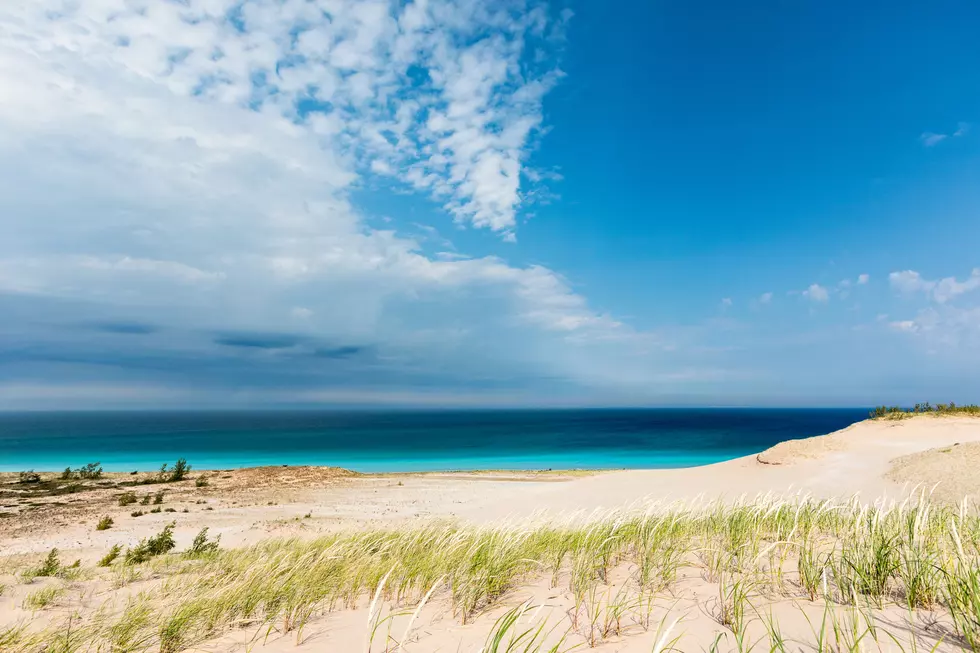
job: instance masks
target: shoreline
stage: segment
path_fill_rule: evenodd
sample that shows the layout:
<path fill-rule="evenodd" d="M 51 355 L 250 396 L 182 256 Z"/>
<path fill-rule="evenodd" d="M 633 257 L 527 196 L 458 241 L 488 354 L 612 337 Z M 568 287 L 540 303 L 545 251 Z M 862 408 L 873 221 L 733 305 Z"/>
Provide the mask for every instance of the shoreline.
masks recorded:
<path fill-rule="evenodd" d="M 597 648 L 625 653 L 648 653 L 662 634 L 654 627 L 658 619 L 682 620 L 690 650 L 708 649 L 720 627 L 712 612 L 731 586 L 703 554 L 703 528 L 717 529 L 715 542 L 731 547 L 729 521 L 743 529 L 745 518 L 772 519 L 754 565 L 739 571 L 748 583 L 767 573 L 767 589 L 750 591 L 754 605 L 775 612 L 786 631 L 801 641 L 810 636 L 806 620 L 821 618 L 821 604 L 800 590 L 794 557 L 802 540 L 783 550 L 770 543 L 804 537 L 795 527 L 795 506 L 807 506 L 814 519 L 842 510 L 853 518 L 825 520 L 829 535 L 843 523 L 857 529 L 868 509 L 884 511 L 896 536 L 904 532 L 903 499 L 912 492 L 931 502 L 932 534 L 951 516 L 968 514 L 956 507 L 964 495 L 980 496 L 980 417 L 862 421 L 830 434 L 783 442 L 760 453 L 697 468 L 566 472 L 559 470 L 359 474 L 336 468 L 287 466 L 192 471 L 181 481 L 121 486 L 132 475 L 110 472 L 81 491 L 28 498 L 11 496 L 10 473 L 0 477 L 0 587 L 0 635 L 8 620 L 37 620 L 38 629 L 81 615 L 97 621 L 101 605 L 122 620 L 132 596 L 156 602 L 147 635 L 153 638 L 188 593 L 210 603 L 208 584 L 197 585 L 195 574 L 214 560 L 211 582 L 233 590 L 226 563 L 244 574 L 253 569 L 275 587 L 305 587 L 307 571 L 333 569 L 334 543 L 349 543 L 348 556 L 374 556 L 379 541 L 415 542 L 430 537 L 444 545 L 412 548 L 403 570 L 450 550 L 457 537 L 480 544 L 458 570 L 481 564 L 483 545 L 530 565 L 484 604 L 472 604 L 470 618 L 460 624 L 455 588 L 439 570 L 413 588 L 410 599 L 378 590 L 396 567 L 386 558 L 372 562 L 372 580 L 364 581 L 355 563 L 350 572 L 359 584 L 341 603 L 319 605 L 301 639 L 275 613 L 268 622 L 230 619 L 222 630 L 200 634 L 201 640 L 171 650 L 235 653 L 244 643 L 257 653 L 363 650 L 366 626 L 378 601 L 390 616 L 413 611 L 430 587 L 439 587 L 421 613 L 417 644 L 408 651 L 478 650 L 503 614 L 529 601 L 563 628 L 571 621 L 573 638 L 584 638 L 575 615 L 607 610 L 618 601 L 650 600 L 654 626 L 627 625 Z M 553 538 L 557 528 L 584 545 L 595 528 L 603 532 L 590 546 L 600 547 L 579 560 L 603 561 L 619 527 L 633 543 L 617 545 L 618 562 L 590 580 L 594 594 L 581 594 L 574 579 L 579 567 L 558 541 L 562 556 L 553 571 L 541 572 L 550 559 L 529 538 Z M 672 515 L 693 526 L 678 543 L 686 553 L 679 573 L 651 591 L 637 576 L 644 560 L 670 559 L 653 538 Z M 169 531 L 174 553 L 143 563 L 128 564 L 121 558 L 107 570 L 96 565 L 110 551 L 124 552 Z M 57 548 L 66 576 L 34 578 L 29 570 L 37 568 Z M 210 542 L 220 536 L 220 553 L 212 558 L 185 554 L 205 529 Z M 905 617 L 901 606 L 873 608 L 882 628 Z M 760 553 L 776 551 L 793 580 L 783 581 L 779 562 Z M 277 566 L 274 550 L 295 560 L 294 568 Z M 649 543 L 654 558 L 631 557 Z M 250 640 L 258 628 L 274 631 L 271 637 Z M 827 601 L 846 618 L 852 607 Z M 308 580 L 314 593 L 330 580 Z M 742 544 L 736 544 L 732 560 L 742 559 Z M 856 536 L 836 534 L 850 545 Z M 944 484 L 930 493 L 935 478 Z M 397 617 L 401 633 L 407 617 Z"/>

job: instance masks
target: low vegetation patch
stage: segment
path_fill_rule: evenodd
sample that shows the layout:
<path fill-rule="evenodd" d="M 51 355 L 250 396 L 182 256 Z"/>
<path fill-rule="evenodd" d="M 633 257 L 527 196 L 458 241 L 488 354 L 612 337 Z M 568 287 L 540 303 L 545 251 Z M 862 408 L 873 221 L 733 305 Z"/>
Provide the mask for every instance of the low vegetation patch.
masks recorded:
<path fill-rule="evenodd" d="M 28 594 L 24 600 L 24 608 L 30 610 L 39 610 L 47 607 L 57 599 L 64 591 L 63 587 L 50 586 L 35 591 Z"/>
<path fill-rule="evenodd" d="M 878 631 L 870 612 L 892 604 L 911 614 L 945 615 L 938 636 L 969 650 L 980 650 L 980 517 L 965 505 L 955 508 L 931 504 L 923 494 L 897 504 L 774 499 L 695 507 L 653 506 L 646 510 L 618 511 L 589 520 L 567 520 L 530 526 L 519 524 L 485 528 L 439 523 L 335 534 L 312 540 L 274 539 L 250 547 L 222 550 L 203 528 L 186 551 L 174 555 L 173 523 L 128 551 L 113 573 L 120 583 L 153 575 L 165 578 L 119 609 L 99 611 L 74 627 L 79 634 L 78 650 L 120 650 L 120 632 L 145 650 L 176 651 L 189 649 L 245 622 L 257 632 L 301 633 L 308 621 L 329 611 L 370 603 L 367 640 L 386 630 L 380 602 L 422 605 L 437 595 L 464 624 L 534 577 L 548 581 L 573 596 L 575 605 L 568 613 L 569 633 L 587 646 L 598 646 L 634 623 L 653 630 L 653 601 L 683 594 L 682 574 L 698 574 L 718 588 L 703 608 L 726 631 L 717 640 L 749 651 L 748 623 L 765 621 L 768 641 L 759 650 L 859 651 L 843 640 L 863 641 L 864 650 L 894 650 L 889 633 Z M 776 621 L 758 608 L 783 598 L 824 609 L 824 622 L 813 622 L 814 641 L 787 646 Z M 532 627 L 518 622 L 531 607 L 524 605 L 496 624 L 492 637 L 503 652 L 510 637 Z M 55 642 L 60 623 L 21 633 L 13 651 Z M 677 640 L 662 621 L 654 651 L 667 651 Z M 570 648 L 541 648 L 543 639 L 528 635 L 518 651 L 564 651 Z M 611 575 L 629 571 L 629 581 L 610 593 Z M 110 565 L 123 554 L 117 545 L 100 564 Z M 839 638 L 832 647 L 828 643 L 831 631 Z M 402 650 L 388 639 L 389 650 Z"/>
<path fill-rule="evenodd" d="M 963 405 L 957 405 L 953 402 L 933 405 L 928 402 L 916 404 L 911 408 L 879 406 L 870 412 L 870 418 L 875 419 L 903 419 L 919 415 L 952 416 L 969 416 L 980 417 L 980 406 L 975 404 Z"/>
<path fill-rule="evenodd" d="M 102 557 L 98 563 L 98 567 L 108 567 L 122 554 L 122 547 L 118 544 L 114 544 L 108 552 Z"/>
<path fill-rule="evenodd" d="M 139 564 L 145 562 L 151 558 L 157 556 L 167 553 L 175 547 L 175 542 L 173 538 L 173 530 L 175 526 L 175 522 L 171 522 L 165 526 L 161 532 L 154 536 L 141 540 L 137 546 L 126 551 L 125 558 L 126 564 Z"/>
<path fill-rule="evenodd" d="M 96 526 L 96 531 L 102 531 L 107 530 L 112 527 L 114 522 L 112 518 L 107 515 L 100 518 Z"/>
<path fill-rule="evenodd" d="M 61 480 L 71 480 L 75 479 L 88 480 L 97 480 L 102 478 L 103 470 L 99 462 L 89 463 L 82 467 L 73 470 L 69 467 L 66 467 L 61 476 Z"/>

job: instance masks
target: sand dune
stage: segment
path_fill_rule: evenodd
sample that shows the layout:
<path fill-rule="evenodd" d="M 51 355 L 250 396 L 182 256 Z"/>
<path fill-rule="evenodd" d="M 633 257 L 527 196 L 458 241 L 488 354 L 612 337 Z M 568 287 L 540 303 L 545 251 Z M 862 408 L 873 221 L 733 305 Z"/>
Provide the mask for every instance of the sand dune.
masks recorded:
<path fill-rule="evenodd" d="M 954 503 L 980 490 L 980 419 L 920 417 L 897 421 L 866 421 L 828 435 L 782 443 L 760 454 L 705 467 L 673 470 L 637 470 L 588 474 L 507 472 L 382 475 L 360 475 L 323 468 L 268 468 L 204 473 L 209 485 L 199 488 L 192 479 L 179 483 L 135 488 L 140 496 L 164 490 L 161 508 L 117 505 L 121 490 L 112 486 L 127 475 L 109 475 L 101 488 L 45 498 L 18 498 L 13 475 L 4 476 L 0 545 L 0 651 L 6 625 L 34 618 L 34 624 L 54 623 L 73 611 L 89 615 L 111 598 L 115 606 L 138 591 L 156 591 L 167 572 L 139 573 L 128 580 L 93 569 L 74 580 L 39 579 L 22 583 L 22 572 L 55 546 L 65 562 L 78 558 L 86 570 L 114 544 L 132 546 L 174 520 L 176 550 L 184 550 L 202 526 L 222 537 L 222 547 L 237 547 L 283 536 L 304 538 L 351 529 L 405 527 L 437 520 L 476 525 L 506 522 L 526 530 L 534 520 L 589 518 L 628 506 L 698 505 L 710 501 L 730 502 L 765 494 L 845 498 L 856 494 L 870 501 L 885 496 L 900 500 L 912 486 L 928 487 L 938 501 Z M 563 569 L 560 579 L 528 575 L 491 605 L 462 624 L 445 589 L 437 592 L 418 614 L 415 630 L 403 650 L 411 652 L 478 651 L 501 615 L 529 600 L 534 607 L 521 622 L 554 625 L 557 633 L 570 633 L 569 643 L 590 644 L 607 651 L 650 651 L 661 637 L 657 621 L 679 619 L 685 638 L 678 650 L 705 651 L 721 633 L 719 650 L 734 650 L 734 633 L 719 621 L 717 612 L 725 594 L 724 579 L 712 578 L 702 553 L 691 551 L 676 583 L 644 609 L 634 603 L 619 625 L 591 643 L 581 623 L 586 610 Z M 371 596 L 362 596 L 350 608 L 327 612 L 312 619 L 302 636 L 276 625 L 265 642 L 247 627 L 229 629 L 195 645 L 194 651 L 253 651 L 363 651 Z M 819 618 L 824 608 L 800 598 L 798 586 L 788 580 L 777 589 L 754 587 L 752 605 L 776 615 L 787 631 L 802 641 L 808 639 L 806 617 Z M 625 559 L 613 563 L 589 600 L 606 614 L 619 596 L 636 592 L 636 568 Z M 921 626 L 920 641 L 930 646 L 946 636 L 939 650 L 958 650 L 950 630 L 930 631 L 925 615 L 909 623 L 904 608 L 894 605 L 873 609 L 873 619 L 907 634 Z M 385 623 L 399 633 L 405 628 L 420 596 L 408 599 L 382 598 L 379 609 L 393 617 Z M 42 609 L 27 607 L 33 594 L 50 586 L 58 598 Z M 765 636 L 762 618 L 752 617 L 749 631 L 753 638 Z M 110 530 L 96 531 L 93 524 L 104 514 L 116 521 Z M 937 624 L 949 619 L 940 611 L 930 618 Z M 831 607 L 847 620 L 850 607 Z M 149 513 L 133 518 L 134 508 Z M 797 573 L 793 562 L 786 573 Z"/>

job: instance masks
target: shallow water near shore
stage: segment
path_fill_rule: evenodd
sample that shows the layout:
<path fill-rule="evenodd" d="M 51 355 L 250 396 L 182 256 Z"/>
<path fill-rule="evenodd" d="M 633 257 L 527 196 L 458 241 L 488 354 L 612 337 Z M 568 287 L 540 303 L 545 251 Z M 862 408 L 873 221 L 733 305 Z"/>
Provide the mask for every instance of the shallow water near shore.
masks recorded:
<path fill-rule="evenodd" d="M 445 411 L 105 412 L 0 413 L 0 471 L 57 470 L 99 460 L 107 471 L 151 470 L 183 456 L 199 470 L 265 465 L 331 465 L 363 472 L 399 472 L 498 469 L 576 469 L 671 468 L 704 465 L 755 453 L 785 440 L 829 433 L 867 417 L 866 409 L 636 409 Z"/>

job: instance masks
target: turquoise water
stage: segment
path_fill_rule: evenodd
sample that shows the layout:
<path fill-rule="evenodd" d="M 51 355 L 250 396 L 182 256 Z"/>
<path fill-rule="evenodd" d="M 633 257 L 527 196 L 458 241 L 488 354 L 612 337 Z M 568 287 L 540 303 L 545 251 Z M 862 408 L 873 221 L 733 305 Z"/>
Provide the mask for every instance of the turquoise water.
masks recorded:
<path fill-rule="evenodd" d="M 755 453 L 784 440 L 825 434 L 867 417 L 865 409 L 667 409 L 591 410 L 228 412 L 166 412 L 0 413 L 0 471 L 57 470 L 99 460 L 107 471 L 152 470 L 183 456 L 197 469 L 210 469 L 265 465 L 333 465 L 365 472 L 461 470 L 483 469 L 654 468 L 697 466 Z"/>

